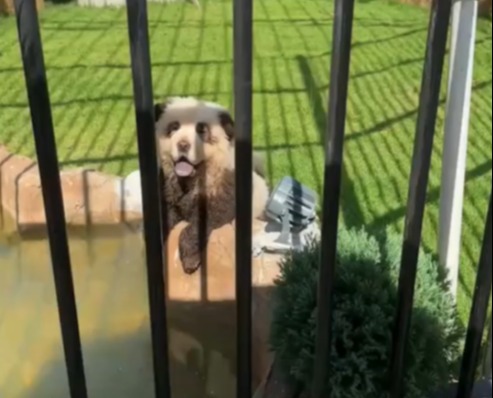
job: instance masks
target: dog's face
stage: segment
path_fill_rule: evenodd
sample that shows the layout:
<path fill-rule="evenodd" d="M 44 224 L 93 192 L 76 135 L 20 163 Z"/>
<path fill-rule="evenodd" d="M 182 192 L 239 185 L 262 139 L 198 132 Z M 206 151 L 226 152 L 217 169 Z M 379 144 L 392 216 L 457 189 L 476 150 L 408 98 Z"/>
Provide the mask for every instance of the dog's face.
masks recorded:
<path fill-rule="evenodd" d="M 159 145 L 159 155 L 164 166 L 172 166 L 175 173 L 179 178 L 186 178 L 193 177 L 202 165 L 213 164 L 224 167 L 228 161 L 234 138 L 234 123 L 229 113 L 219 105 L 198 100 L 194 98 L 172 98 L 163 104 L 155 106 L 156 132 Z"/>

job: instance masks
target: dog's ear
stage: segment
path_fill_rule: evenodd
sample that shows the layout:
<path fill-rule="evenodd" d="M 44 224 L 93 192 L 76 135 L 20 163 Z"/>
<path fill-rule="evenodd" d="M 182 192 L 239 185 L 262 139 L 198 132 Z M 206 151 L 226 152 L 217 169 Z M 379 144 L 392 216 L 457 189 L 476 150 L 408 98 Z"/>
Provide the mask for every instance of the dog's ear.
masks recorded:
<path fill-rule="evenodd" d="M 232 117 L 229 112 L 223 111 L 219 113 L 219 117 L 220 123 L 230 141 L 233 141 L 235 137 L 235 125 L 234 121 Z"/>
<path fill-rule="evenodd" d="M 157 122 L 160 120 L 161 116 L 165 113 L 167 105 L 167 103 L 159 103 L 154 105 L 154 121 Z"/>

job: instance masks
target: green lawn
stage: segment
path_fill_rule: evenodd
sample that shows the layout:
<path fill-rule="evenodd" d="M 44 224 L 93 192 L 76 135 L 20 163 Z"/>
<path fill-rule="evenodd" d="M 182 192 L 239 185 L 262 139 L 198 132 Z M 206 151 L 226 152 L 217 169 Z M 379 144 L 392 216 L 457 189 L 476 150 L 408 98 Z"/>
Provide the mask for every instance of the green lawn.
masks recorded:
<path fill-rule="evenodd" d="M 405 209 L 428 21 L 428 11 L 411 7 L 370 0 L 357 2 L 348 113 L 342 220 L 349 225 L 365 225 L 373 229 L 390 226 L 398 230 L 402 228 Z M 135 127 L 125 10 L 98 10 L 80 9 L 70 5 L 47 8 L 41 15 L 43 38 L 60 160 L 64 167 L 90 166 L 109 172 L 123 174 L 137 168 Z M 255 12 L 254 127 L 255 147 L 267 152 L 270 177 L 274 182 L 285 175 L 292 175 L 321 192 L 323 158 L 320 138 L 325 127 L 332 29 L 332 6 L 330 2 L 319 0 L 257 0 Z M 203 4 L 202 11 L 190 5 L 152 5 L 149 10 L 155 98 L 170 95 L 193 95 L 232 105 L 232 44 L 231 3 L 227 0 L 211 0 Z M 479 26 L 470 141 L 464 235 L 463 268 L 461 279 L 461 310 L 465 316 L 474 280 L 473 268 L 478 256 L 491 183 L 492 155 L 492 35 L 490 22 L 482 21 Z M 0 143 L 21 154 L 35 156 L 14 19 L 0 19 Z M 432 250 L 436 250 L 444 110 L 442 105 L 439 116 L 424 233 L 425 245 Z"/>

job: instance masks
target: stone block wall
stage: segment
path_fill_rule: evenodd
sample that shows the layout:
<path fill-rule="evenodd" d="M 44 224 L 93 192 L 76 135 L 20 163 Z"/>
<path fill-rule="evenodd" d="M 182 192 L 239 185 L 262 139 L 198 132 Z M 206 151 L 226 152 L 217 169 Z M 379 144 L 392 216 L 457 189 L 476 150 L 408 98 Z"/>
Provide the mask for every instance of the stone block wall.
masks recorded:
<path fill-rule="evenodd" d="M 95 7 L 124 7 L 126 4 L 126 0 L 77 0 L 78 6 Z M 186 2 L 197 4 L 199 0 L 148 0 L 149 2 L 160 3 Z"/>
<path fill-rule="evenodd" d="M 14 0 L 0 0 L 0 15 L 14 15 L 15 11 L 14 6 Z M 41 10 L 44 6 L 44 0 L 36 0 L 36 2 L 38 10 Z"/>

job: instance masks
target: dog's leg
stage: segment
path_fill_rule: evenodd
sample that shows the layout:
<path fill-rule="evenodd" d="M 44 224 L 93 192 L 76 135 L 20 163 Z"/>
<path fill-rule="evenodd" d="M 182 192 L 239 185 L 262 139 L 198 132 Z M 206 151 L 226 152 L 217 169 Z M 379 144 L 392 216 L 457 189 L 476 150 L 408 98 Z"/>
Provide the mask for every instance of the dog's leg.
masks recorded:
<path fill-rule="evenodd" d="M 214 199 L 202 199 L 193 215 L 189 221 L 189 225 L 184 229 L 180 237 L 180 256 L 185 273 L 191 274 L 198 270 L 201 265 L 205 264 L 207 252 L 207 245 L 210 236 L 213 231 L 233 221 L 235 217 L 235 202 L 230 198 L 222 197 Z"/>
<path fill-rule="evenodd" d="M 201 238 L 196 224 L 189 224 L 183 231 L 180 236 L 179 247 L 179 252 L 184 272 L 188 274 L 192 274 L 200 268 L 205 261 L 206 249 L 206 242 L 200 242 L 203 240 L 207 241 L 209 236 L 204 239 Z"/>
<path fill-rule="evenodd" d="M 166 208 L 166 213 L 168 232 L 169 233 L 183 220 L 180 214 L 174 206 L 170 206 Z"/>

